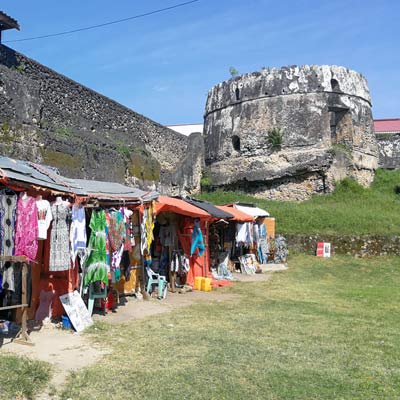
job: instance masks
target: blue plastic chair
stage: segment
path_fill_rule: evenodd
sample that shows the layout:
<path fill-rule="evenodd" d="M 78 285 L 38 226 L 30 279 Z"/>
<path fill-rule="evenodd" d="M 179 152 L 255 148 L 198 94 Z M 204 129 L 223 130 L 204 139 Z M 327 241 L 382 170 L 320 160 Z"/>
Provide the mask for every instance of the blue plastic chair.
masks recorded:
<path fill-rule="evenodd" d="M 95 299 L 99 298 L 104 300 L 104 312 L 106 315 L 106 301 L 105 301 L 107 297 L 108 286 L 106 284 L 103 289 L 100 286 L 100 291 L 95 290 L 94 288 L 94 284 L 92 281 L 89 286 L 88 308 L 89 314 L 90 315 L 92 315 Z"/>
<path fill-rule="evenodd" d="M 148 278 L 146 289 L 146 291 L 149 295 L 152 292 L 154 287 L 157 286 L 158 288 L 158 299 L 164 299 L 167 297 L 168 289 L 168 283 L 166 279 L 166 277 L 154 272 L 149 266 L 145 269 L 147 270 Z"/>

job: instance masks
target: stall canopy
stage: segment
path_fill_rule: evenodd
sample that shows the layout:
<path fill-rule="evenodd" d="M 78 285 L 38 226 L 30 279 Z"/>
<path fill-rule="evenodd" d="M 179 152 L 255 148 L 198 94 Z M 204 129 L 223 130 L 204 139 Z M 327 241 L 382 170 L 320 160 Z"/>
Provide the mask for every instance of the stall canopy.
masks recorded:
<path fill-rule="evenodd" d="M 56 169 L 27 161 L 17 160 L 6 157 L 0 157 L 0 170 L 1 182 L 6 185 L 17 184 L 21 182 L 30 186 L 33 186 L 45 188 L 58 192 L 67 193 L 74 193 L 78 195 L 84 195 L 81 187 L 71 179 L 66 178 L 58 174 Z"/>
<path fill-rule="evenodd" d="M 28 188 L 32 187 L 37 190 L 41 190 L 46 189 L 56 194 L 60 193 L 101 200 L 120 201 L 134 201 L 138 203 L 155 200 L 158 196 L 158 192 L 146 192 L 139 189 L 126 186 L 118 183 L 67 178 L 59 174 L 57 169 L 28 161 L 18 160 L 6 157 L 0 157 L 0 180 L 4 185 L 9 186 L 24 187 Z"/>
<path fill-rule="evenodd" d="M 233 216 L 232 220 L 235 221 L 243 223 L 246 222 L 250 222 L 254 221 L 254 217 L 239 210 L 239 209 L 229 206 L 216 206 L 223 211 L 229 212 L 229 213 L 233 214 Z"/>
<path fill-rule="evenodd" d="M 187 197 L 183 197 L 182 200 L 209 213 L 213 218 L 226 220 L 231 219 L 235 216 L 228 210 L 223 210 L 208 202 L 204 201 L 197 200 Z"/>
<path fill-rule="evenodd" d="M 126 186 L 118 183 L 91 180 L 73 179 L 79 185 L 84 193 L 90 198 L 95 198 L 99 200 L 112 200 L 131 201 L 148 202 L 157 199 L 159 195 L 158 192 L 146 192 L 139 189 Z"/>
<path fill-rule="evenodd" d="M 159 196 L 156 205 L 156 213 L 158 214 L 161 212 L 173 212 L 178 214 L 196 218 L 212 219 L 211 215 L 207 212 L 199 208 L 180 199 L 166 196 Z"/>
<path fill-rule="evenodd" d="M 255 218 L 262 217 L 269 217 L 270 215 L 268 212 L 258 207 L 253 206 L 249 205 L 238 204 L 234 204 L 233 206 L 240 211 L 252 216 Z"/>

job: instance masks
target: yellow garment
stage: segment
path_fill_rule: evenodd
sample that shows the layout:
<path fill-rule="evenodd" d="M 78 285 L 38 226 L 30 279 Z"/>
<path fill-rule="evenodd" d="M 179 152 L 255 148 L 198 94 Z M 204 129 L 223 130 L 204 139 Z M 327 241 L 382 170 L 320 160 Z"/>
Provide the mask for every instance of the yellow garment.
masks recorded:
<path fill-rule="evenodd" d="M 154 239 L 154 237 L 153 232 L 155 219 L 154 210 L 155 209 L 154 202 L 152 202 L 150 206 L 147 210 L 146 227 L 146 235 L 147 249 L 149 250 Z"/>

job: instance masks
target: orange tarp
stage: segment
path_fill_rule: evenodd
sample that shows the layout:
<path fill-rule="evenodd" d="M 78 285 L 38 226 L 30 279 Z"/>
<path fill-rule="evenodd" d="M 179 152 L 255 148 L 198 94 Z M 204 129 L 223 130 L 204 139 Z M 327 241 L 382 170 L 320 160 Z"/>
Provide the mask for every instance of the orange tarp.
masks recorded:
<path fill-rule="evenodd" d="M 155 206 L 156 214 L 159 214 L 161 212 L 173 212 L 177 214 L 188 216 L 195 218 L 212 219 L 211 215 L 205 211 L 186 202 L 180 199 L 170 197 L 166 196 L 159 196 L 158 200 L 156 201 Z"/>
<path fill-rule="evenodd" d="M 232 220 L 240 222 L 252 222 L 254 221 L 254 217 L 239 210 L 233 207 L 227 206 L 215 206 L 217 207 L 226 212 L 227 212 L 231 213 L 234 217 Z"/>
<path fill-rule="evenodd" d="M 193 220 L 188 218 L 184 218 L 181 222 L 180 230 L 178 233 L 179 239 L 185 254 L 186 254 L 189 258 L 190 265 L 190 269 L 187 275 L 186 283 L 194 287 L 194 278 L 198 276 L 212 277 L 209 268 L 209 250 L 207 246 L 203 254 L 199 256 L 197 251 L 193 256 L 189 257 L 190 253 L 191 241 L 193 230 Z M 207 223 L 202 219 L 200 223 L 203 234 L 203 240 L 206 245 L 208 241 L 208 227 Z"/>

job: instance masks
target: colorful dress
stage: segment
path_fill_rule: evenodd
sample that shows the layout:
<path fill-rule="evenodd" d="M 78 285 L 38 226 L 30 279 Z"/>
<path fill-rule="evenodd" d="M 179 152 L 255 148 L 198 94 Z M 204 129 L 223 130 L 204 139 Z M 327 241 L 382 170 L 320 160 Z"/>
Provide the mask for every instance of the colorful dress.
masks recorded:
<path fill-rule="evenodd" d="M 35 260 L 37 255 L 38 245 L 37 236 L 38 238 L 38 221 L 36 201 L 33 197 L 28 197 L 25 199 L 19 197 L 17 204 L 17 210 L 15 234 L 15 249 L 14 254 L 17 256 L 25 256 L 30 260 Z"/>
<path fill-rule="evenodd" d="M 0 191 L 0 254 L 7 256 L 13 256 L 14 247 L 15 225 L 16 216 L 17 196 L 14 194 L 8 194 L 4 191 Z"/>
<path fill-rule="evenodd" d="M 109 268 L 106 262 L 106 218 L 104 210 L 93 211 L 89 225 L 91 229 L 88 248 L 90 253 L 85 263 L 86 267 L 85 269 L 84 284 L 87 285 L 97 280 L 101 280 L 104 284 L 108 285 L 108 272 Z"/>
<path fill-rule="evenodd" d="M 119 211 L 110 212 L 109 225 L 108 233 L 111 249 L 114 252 L 118 250 L 125 241 L 126 233 L 126 228 L 123 214 Z"/>
<path fill-rule="evenodd" d="M 53 219 L 50 237 L 50 252 L 49 271 L 64 271 L 69 269 L 71 265 L 69 246 L 69 232 L 67 220 L 69 213 L 69 206 L 63 202 L 61 203 L 52 203 L 51 210 L 53 217 Z"/>

